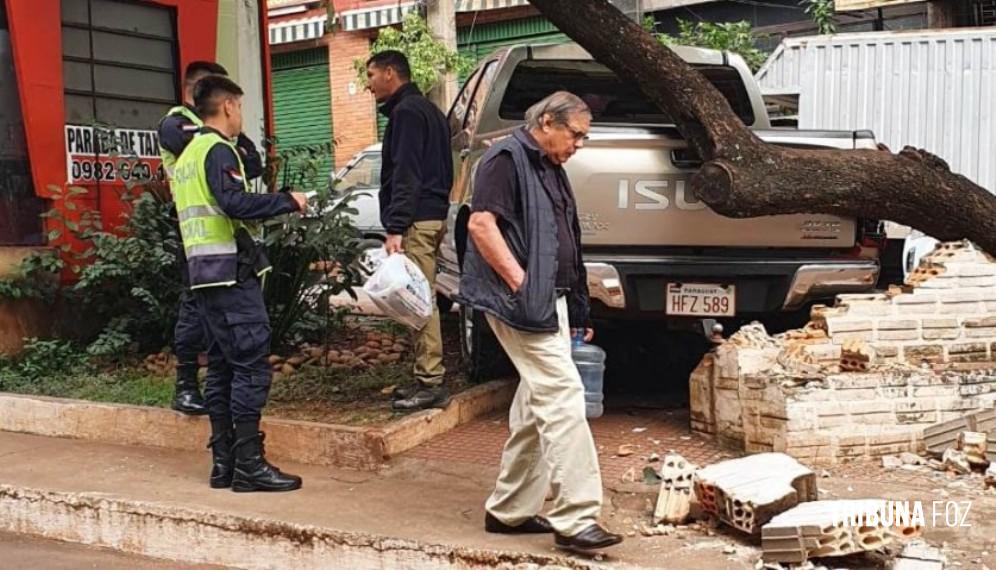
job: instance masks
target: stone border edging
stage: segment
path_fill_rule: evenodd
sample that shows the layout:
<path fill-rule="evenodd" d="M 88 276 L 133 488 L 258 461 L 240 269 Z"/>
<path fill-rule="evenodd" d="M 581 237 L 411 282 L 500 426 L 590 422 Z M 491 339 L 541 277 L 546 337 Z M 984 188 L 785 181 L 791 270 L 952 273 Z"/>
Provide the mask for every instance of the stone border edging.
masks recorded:
<path fill-rule="evenodd" d="M 392 457 L 480 416 L 508 406 L 514 393 L 515 383 L 510 381 L 494 381 L 474 387 L 455 396 L 448 408 L 419 412 L 378 427 L 361 427 L 282 419 L 264 419 L 262 428 L 267 432 L 267 453 L 275 459 L 318 465 L 326 465 L 374 471 Z M 208 439 L 210 428 L 206 417 L 191 417 L 163 408 L 0 393 L 0 430 L 46 436 L 90 440 L 105 443 L 187 450 L 204 448 Z"/>
<path fill-rule="evenodd" d="M 157 558 L 192 563 L 208 563 L 248 569 L 293 568 L 300 570 L 343 568 L 354 570 L 380 570 L 384 568 L 406 568 L 484 570 L 504 565 L 522 565 L 528 567 L 554 565 L 565 570 L 585 570 L 597 567 L 575 559 L 564 557 L 421 543 L 414 540 L 370 535 L 286 522 L 244 517 L 213 511 L 139 501 L 129 501 L 101 494 L 54 492 L 0 485 L 0 530 L 101 547 Z"/>

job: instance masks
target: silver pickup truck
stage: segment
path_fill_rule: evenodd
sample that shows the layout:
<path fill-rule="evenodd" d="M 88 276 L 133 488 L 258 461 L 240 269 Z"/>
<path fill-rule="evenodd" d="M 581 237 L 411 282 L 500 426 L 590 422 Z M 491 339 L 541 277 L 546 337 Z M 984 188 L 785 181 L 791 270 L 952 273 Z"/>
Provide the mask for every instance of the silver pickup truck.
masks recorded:
<path fill-rule="evenodd" d="M 448 223 L 449 237 L 442 246 L 438 290 L 451 299 L 458 285 L 476 165 L 487 147 L 523 124 L 525 109 L 556 90 L 569 90 L 585 100 L 594 113 L 590 138 L 565 167 L 576 196 L 581 220 L 583 256 L 587 268 L 594 320 L 651 319 L 670 324 L 706 319 L 735 324 L 745 320 L 807 310 L 813 302 L 831 299 L 836 293 L 865 291 L 874 287 L 879 270 L 880 223 L 825 215 L 794 215 L 737 220 L 718 215 L 692 195 L 688 182 L 702 162 L 688 148 L 665 114 L 649 103 L 635 86 L 623 82 L 576 44 L 506 47 L 482 61 L 470 77 L 449 112 L 456 175 Z M 757 85 L 743 59 L 731 53 L 676 46 L 677 54 L 701 71 L 722 92 L 740 118 L 767 142 L 801 147 L 876 148 L 872 133 L 772 129 Z M 497 349 L 481 316 L 465 309 L 461 313 L 463 353 L 472 377 L 481 375 Z"/>

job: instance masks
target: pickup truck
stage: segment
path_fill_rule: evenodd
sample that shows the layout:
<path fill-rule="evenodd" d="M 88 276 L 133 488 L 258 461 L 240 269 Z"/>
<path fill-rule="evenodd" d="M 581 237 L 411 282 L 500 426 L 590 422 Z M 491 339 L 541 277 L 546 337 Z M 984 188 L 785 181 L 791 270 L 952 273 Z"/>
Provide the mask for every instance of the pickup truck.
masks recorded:
<path fill-rule="evenodd" d="M 576 44 L 508 47 L 482 60 L 463 87 L 448 114 L 456 170 L 448 223 L 449 236 L 441 247 L 438 291 L 451 299 L 458 287 L 460 268 L 468 237 L 466 228 L 477 162 L 489 146 L 523 124 L 525 109 L 556 90 L 570 90 L 588 103 L 593 115 L 590 137 L 565 167 L 577 199 L 582 228 L 582 245 L 595 320 L 653 320 L 680 327 L 710 319 L 735 327 L 746 320 L 806 312 L 811 304 L 845 292 L 862 292 L 874 288 L 879 271 L 880 223 L 825 215 L 806 214 L 735 220 L 716 214 L 691 194 L 688 182 L 701 164 L 663 112 L 648 102 L 636 86 L 623 82 Z M 807 131 L 772 128 L 759 89 L 743 59 L 732 53 L 675 46 L 677 54 L 700 71 L 723 93 L 738 116 L 766 142 L 799 147 L 876 148 L 872 133 L 865 131 Z M 461 308 L 461 348 L 471 379 L 481 379 L 502 355 L 484 319 L 469 309 Z"/>

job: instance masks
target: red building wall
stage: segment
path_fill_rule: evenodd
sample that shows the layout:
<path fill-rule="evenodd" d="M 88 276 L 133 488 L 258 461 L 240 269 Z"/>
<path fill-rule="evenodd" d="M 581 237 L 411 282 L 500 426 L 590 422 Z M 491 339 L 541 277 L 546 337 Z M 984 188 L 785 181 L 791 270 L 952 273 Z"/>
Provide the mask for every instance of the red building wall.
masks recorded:
<path fill-rule="evenodd" d="M 42 198 L 52 198 L 51 187 L 65 188 L 68 182 L 62 68 L 61 0 L 6 0 L 13 53 L 35 193 Z M 141 0 L 148 3 L 175 8 L 179 66 L 177 77 L 182 80 L 180 71 L 192 60 L 215 60 L 219 0 Z M 78 184 L 89 192 L 75 201 L 84 208 L 99 208 L 104 222 L 113 226 L 125 209 L 119 197 L 123 184 L 102 182 L 98 184 Z M 60 201 L 56 205 L 68 217 L 78 217 L 80 212 L 60 208 Z"/>

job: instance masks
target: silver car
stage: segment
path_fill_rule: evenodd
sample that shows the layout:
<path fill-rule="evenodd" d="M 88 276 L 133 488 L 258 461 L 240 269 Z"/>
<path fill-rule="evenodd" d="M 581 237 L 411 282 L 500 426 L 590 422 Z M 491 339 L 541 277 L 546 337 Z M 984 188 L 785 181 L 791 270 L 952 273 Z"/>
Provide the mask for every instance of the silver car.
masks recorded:
<path fill-rule="evenodd" d="M 336 196 L 341 197 L 352 195 L 353 199 L 350 205 L 359 212 L 354 216 L 353 222 L 364 238 L 378 240 L 383 243 L 386 233 L 380 221 L 379 202 L 378 196 L 380 185 L 381 157 L 381 144 L 378 143 L 367 147 L 355 155 L 347 164 L 334 175 L 334 191 Z"/>

